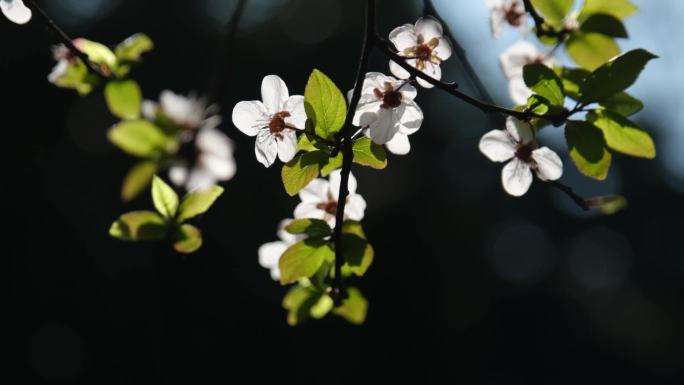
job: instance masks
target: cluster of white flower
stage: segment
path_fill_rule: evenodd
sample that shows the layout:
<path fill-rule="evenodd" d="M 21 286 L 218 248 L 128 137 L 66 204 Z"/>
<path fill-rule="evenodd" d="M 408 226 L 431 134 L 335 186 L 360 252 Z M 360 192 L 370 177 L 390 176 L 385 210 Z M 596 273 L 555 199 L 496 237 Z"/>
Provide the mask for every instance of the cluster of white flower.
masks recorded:
<path fill-rule="evenodd" d="M 0 0 L 0 9 L 5 16 L 11 21 L 17 24 L 24 24 L 28 22 L 32 18 L 32 13 L 31 9 L 26 6 L 22 0 Z"/>

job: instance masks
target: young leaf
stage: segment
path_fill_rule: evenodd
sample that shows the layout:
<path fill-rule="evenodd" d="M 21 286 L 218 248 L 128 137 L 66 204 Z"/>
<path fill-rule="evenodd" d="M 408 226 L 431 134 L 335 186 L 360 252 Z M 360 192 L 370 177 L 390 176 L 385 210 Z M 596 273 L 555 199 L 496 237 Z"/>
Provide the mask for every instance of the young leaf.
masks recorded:
<path fill-rule="evenodd" d="M 597 33 L 583 33 L 579 32 L 570 36 L 566 44 L 566 51 L 573 60 L 582 67 L 588 70 L 592 71 L 600 66 L 613 57 L 620 53 L 620 49 L 614 39 L 605 35 Z"/>
<path fill-rule="evenodd" d="M 608 110 L 623 116 L 630 116 L 642 110 L 644 106 L 642 102 L 625 92 L 620 92 L 600 102 L 600 106 Z"/>
<path fill-rule="evenodd" d="M 117 63 L 117 59 L 114 53 L 105 45 L 85 39 L 81 38 L 75 40 L 74 43 L 79 49 L 87 55 L 89 60 L 94 63 L 106 66 L 110 70 L 116 69 Z"/>
<path fill-rule="evenodd" d="M 279 266 L 281 274 L 280 280 L 282 284 L 286 284 L 294 282 L 301 278 L 306 278 L 314 274 L 328 257 L 333 256 L 334 258 L 334 253 L 331 248 L 329 242 L 321 239 L 309 239 L 299 242 L 293 245 L 284 252 L 279 261 Z"/>
<path fill-rule="evenodd" d="M 584 83 L 580 87 L 581 100 L 583 103 L 598 102 L 626 89 L 634 83 L 648 62 L 658 57 L 647 51 L 642 49 L 635 49 L 614 58 L 601 66 L 588 76 Z"/>
<path fill-rule="evenodd" d="M 370 167 L 376 169 L 384 169 L 387 165 L 387 156 L 384 147 L 374 143 L 369 137 L 362 137 L 353 142 L 354 163 Z"/>
<path fill-rule="evenodd" d="M 352 220 L 345 220 L 343 224 L 342 230 L 343 234 L 352 234 L 357 236 L 363 239 L 367 239 L 365 233 L 360 222 Z"/>
<path fill-rule="evenodd" d="M 158 212 L 164 217 L 168 219 L 174 218 L 178 209 L 179 199 L 175 191 L 159 177 L 155 175 L 153 178 L 152 187 L 152 196 L 154 205 Z"/>
<path fill-rule="evenodd" d="M 587 116 L 587 120 L 603 131 L 607 146 L 613 150 L 636 157 L 651 159 L 655 158 L 656 152 L 654 143 L 649 134 L 640 128 L 634 123 L 628 119 L 620 115 L 607 111 L 591 111 Z"/>
<path fill-rule="evenodd" d="M 357 288 L 349 287 L 347 290 L 348 294 L 348 298 L 345 298 L 341 306 L 334 309 L 333 313 L 344 318 L 348 321 L 353 324 L 359 325 L 364 323 L 366 318 L 368 307 L 368 302 Z"/>
<path fill-rule="evenodd" d="M 142 33 L 138 33 L 131 36 L 119 44 L 115 49 L 115 54 L 119 61 L 138 62 L 143 54 L 152 50 L 154 47 L 152 40 L 146 35 Z"/>
<path fill-rule="evenodd" d="M 135 119 L 140 116 L 142 103 L 142 94 L 139 85 L 134 80 L 112 80 L 106 84 L 104 92 L 107 104 L 112 114 L 117 117 L 128 120 Z"/>
<path fill-rule="evenodd" d="M 111 226 L 109 232 L 110 236 L 125 241 L 134 241 L 157 240 L 165 237 L 168 228 L 164 219 L 157 213 L 150 211 L 135 211 L 121 215 Z"/>
<path fill-rule="evenodd" d="M 573 0 L 531 0 L 532 5 L 542 14 L 546 21 L 547 21 L 554 25 L 560 25 L 569 13 L 572 8 Z"/>
<path fill-rule="evenodd" d="M 605 141 L 602 131 L 590 123 L 579 121 L 568 121 L 565 130 L 566 139 L 572 160 L 583 174 L 589 177 L 599 180 L 604 180 L 607 176 L 610 166 L 612 157 L 605 147 Z"/>
<path fill-rule="evenodd" d="M 314 288 L 309 286 L 295 286 L 287 293 L 283 300 L 282 305 L 287 311 L 288 309 L 287 321 L 290 326 L 294 326 L 299 324 L 307 319 L 311 316 L 311 309 L 319 300 L 322 294 Z"/>
<path fill-rule="evenodd" d="M 343 95 L 336 85 L 324 74 L 318 70 L 314 69 L 308 80 L 305 90 L 305 107 L 308 119 L 311 119 L 315 127 L 315 133 L 320 136 L 327 139 L 340 130 L 345 122 L 347 109 L 345 99 Z"/>
<path fill-rule="evenodd" d="M 579 100 L 579 92 L 581 84 L 585 81 L 586 77 L 591 73 L 584 69 L 578 68 L 556 67 L 555 70 L 556 74 L 561 77 L 563 83 L 563 87 L 566 95 L 571 98 L 575 100 Z"/>
<path fill-rule="evenodd" d="M 298 219 L 294 220 L 284 227 L 286 231 L 292 234 L 305 234 L 312 238 L 323 238 L 331 235 L 332 229 L 324 220 L 308 218 L 310 219 Z"/>
<path fill-rule="evenodd" d="M 134 156 L 150 158 L 158 158 L 166 151 L 169 141 L 160 128 L 145 120 L 136 120 L 132 121 L 125 121 L 115 125 L 107 133 L 108 139 L 115 145 L 127 153 Z"/>
<path fill-rule="evenodd" d="M 322 151 L 304 153 L 299 155 L 283 166 L 281 174 L 282 180 L 286 191 L 290 196 L 294 196 L 302 189 L 308 185 L 311 180 L 315 179 L 318 175 L 322 164 L 327 163 L 328 156 L 326 152 Z"/>
<path fill-rule="evenodd" d="M 621 20 L 609 14 L 593 14 L 584 21 L 580 26 L 580 30 L 585 33 L 599 33 L 608 36 L 619 38 L 627 38 L 628 36 L 627 30 Z"/>
<path fill-rule="evenodd" d="M 177 252 L 186 254 L 191 253 L 197 250 L 201 247 L 203 242 L 202 237 L 200 230 L 193 226 L 189 224 L 184 224 L 180 226 L 175 235 L 174 248 Z"/>
<path fill-rule="evenodd" d="M 553 105 L 558 106 L 562 106 L 564 102 L 564 94 L 562 81 L 560 79 L 552 69 L 542 64 L 528 64 L 523 67 L 523 76 L 525 83 L 532 91 L 548 100 Z"/>
<path fill-rule="evenodd" d="M 342 167 L 343 161 L 343 155 L 341 150 L 335 157 L 329 157 L 327 163 L 321 168 L 320 172 L 322 177 L 327 177 L 331 173 L 336 170 Z"/>
<path fill-rule="evenodd" d="M 128 202 L 136 197 L 146 188 L 150 185 L 153 175 L 157 172 L 159 167 L 157 163 L 152 161 L 142 161 L 133 166 L 128 172 L 124 179 L 121 192 L 121 197 L 124 202 Z"/>
<path fill-rule="evenodd" d="M 603 196 L 599 197 L 595 197 L 586 199 L 587 205 L 591 208 L 595 209 L 599 209 L 603 214 L 608 215 L 612 215 L 617 213 L 623 210 L 627 207 L 628 203 L 627 199 L 622 196 Z"/>
<path fill-rule="evenodd" d="M 611 15 L 621 20 L 623 20 L 632 15 L 639 8 L 628 0 L 585 0 L 584 5 L 579 14 L 578 19 L 581 22 L 585 20 L 592 15 L 599 13 Z"/>
<path fill-rule="evenodd" d="M 222 187 L 214 185 L 206 189 L 195 190 L 187 194 L 183 199 L 178 209 L 177 222 L 181 223 L 204 213 L 213 205 L 216 200 L 224 191 Z"/>
<path fill-rule="evenodd" d="M 311 307 L 310 312 L 311 317 L 315 319 L 321 319 L 327 315 L 334 307 L 334 303 L 331 297 L 326 294 L 322 294 L 318 299 L 315 304 Z"/>
<path fill-rule="evenodd" d="M 363 276 L 373 262 L 374 256 L 374 251 L 369 242 L 365 239 L 356 235 L 347 233 L 342 236 L 344 255 L 346 262 L 351 272 L 358 276 Z"/>

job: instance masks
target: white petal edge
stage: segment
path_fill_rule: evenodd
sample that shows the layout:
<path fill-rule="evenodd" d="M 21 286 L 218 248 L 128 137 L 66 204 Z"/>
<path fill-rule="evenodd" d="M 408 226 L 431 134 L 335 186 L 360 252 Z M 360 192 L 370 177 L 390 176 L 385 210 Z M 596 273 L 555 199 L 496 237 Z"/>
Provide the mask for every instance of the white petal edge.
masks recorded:
<path fill-rule="evenodd" d="M 523 195 L 528 191 L 533 179 L 532 173 L 528 164 L 522 161 L 517 158 L 513 158 L 510 162 L 505 165 L 502 170 L 502 183 L 505 191 L 509 194 L 513 196 L 519 197 Z"/>

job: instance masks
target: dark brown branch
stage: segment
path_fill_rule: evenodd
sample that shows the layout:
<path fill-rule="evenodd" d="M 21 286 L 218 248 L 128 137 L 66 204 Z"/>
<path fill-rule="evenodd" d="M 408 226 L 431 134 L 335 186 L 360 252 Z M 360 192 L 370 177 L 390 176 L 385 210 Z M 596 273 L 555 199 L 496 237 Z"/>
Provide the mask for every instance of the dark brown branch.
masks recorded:
<path fill-rule="evenodd" d="M 536 35 L 540 38 L 544 36 L 553 37 L 563 41 L 570 31 L 563 29 L 559 31 L 555 30 L 546 26 L 545 20 L 537 11 L 535 7 L 532 5 L 530 0 L 523 0 L 526 12 L 528 12 L 532 18 L 535 24 Z"/>
<path fill-rule="evenodd" d="M 574 192 L 572 188 L 561 183 L 557 181 L 549 181 L 550 185 L 556 188 L 567 195 L 569 197 L 580 207 L 585 211 L 588 211 L 590 208 L 590 206 L 586 199 L 583 198 Z"/>
<path fill-rule="evenodd" d="M 342 237 L 342 231 L 346 201 L 349 194 L 348 184 L 353 162 L 352 123 L 361 95 L 363 83 L 365 79 L 371 50 L 373 46 L 373 38 L 375 34 L 375 0 L 367 0 L 365 30 L 362 49 L 351 99 L 342 131 L 342 146 L 343 162 L 336 214 L 336 223 L 333 232 L 333 239 L 335 250 L 335 266 L 331 295 L 337 307 L 341 304 L 347 292 L 342 288 L 342 267 L 345 261 Z"/>
<path fill-rule="evenodd" d="M 99 65 L 90 61 L 89 56 L 75 46 L 72 39 L 52 20 L 42 8 L 38 6 L 34 0 L 27 0 L 26 2 L 28 7 L 32 9 L 37 16 L 42 20 L 46 27 L 48 29 L 53 32 L 60 41 L 75 55 L 82 61 L 91 72 L 103 78 L 109 78 L 112 74 L 105 73 Z"/>

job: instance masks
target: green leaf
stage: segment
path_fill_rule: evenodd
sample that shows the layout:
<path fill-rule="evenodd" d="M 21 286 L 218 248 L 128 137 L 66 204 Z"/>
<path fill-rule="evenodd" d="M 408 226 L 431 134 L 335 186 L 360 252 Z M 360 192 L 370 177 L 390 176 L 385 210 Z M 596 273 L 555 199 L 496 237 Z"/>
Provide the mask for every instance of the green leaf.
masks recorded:
<path fill-rule="evenodd" d="M 637 49 L 625 53 L 614 58 L 601 66 L 588 76 L 580 89 L 581 98 L 580 99 L 583 103 L 598 102 L 626 89 L 634 83 L 648 62 L 658 57 L 647 51 L 642 49 Z"/>
<path fill-rule="evenodd" d="M 199 249 L 202 245 L 203 241 L 201 233 L 199 229 L 192 225 L 188 224 L 182 224 L 179 228 L 175 235 L 174 248 L 177 252 L 186 254 L 191 253 Z"/>
<path fill-rule="evenodd" d="M 305 107 L 308 118 L 312 121 L 315 128 L 315 133 L 321 137 L 328 139 L 335 133 L 341 129 L 345 121 L 347 109 L 345 99 L 342 93 L 329 77 L 318 70 L 314 69 L 308 80 L 305 90 Z"/>
<path fill-rule="evenodd" d="M 81 38 L 74 40 L 74 44 L 83 52 L 87 55 L 90 61 L 97 64 L 104 65 L 111 70 L 115 69 L 117 65 L 117 58 L 110 48 L 104 45 L 96 42 Z"/>
<path fill-rule="evenodd" d="M 284 252 L 279 261 L 279 266 L 281 274 L 280 280 L 282 284 L 286 284 L 294 282 L 301 278 L 306 278 L 314 274 L 328 257 L 334 257 L 334 253 L 328 241 L 320 239 L 309 239 L 299 242 L 291 246 Z"/>
<path fill-rule="evenodd" d="M 607 61 L 620 53 L 620 48 L 612 37 L 597 33 L 583 33 L 579 32 L 570 36 L 566 44 L 566 50 L 570 57 L 580 66 L 591 71 L 599 67 Z"/>
<path fill-rule="evenodd" d="M 563 83 L 563 87 L 566 95 L 575 100 L 579 99 L 580 86 L 584 82 L 586 78 L 590 73 L 590 72 L 584 69 L 578 68 L 556 67 L 554 70 L 557 75 L 561 77 Z"/>
<path fill-rule="evenodd" d="M 578 19 L 581 22 L 585 20 L 592 15 L 599 13 L 611 15 L 621 20 L 623 20 L 630 16 L 637 11 L 638 7 L 628 0 L 585 0 L 584 5 L 580 12 Z"/>
<path fill-rule="evenodd" d="M 111 226 L 109 232 L 110 236 L 125 241 L 134 241 L 157 240 L 165 237 L 168 228 L 164 219 L 157 213 L 150 211 L 135 211 L 121 215 Z"/>
<path fill-rule="evenodd" d="M 364 323 L 366 318 L 368 307 L 368 302 L 357 288 L 350 287 L 347 289 L 348 297 L 343 302 L 341 306 L 334 309 L 333 313 L 344 318 L 348 321 L 353 324 L 359 325 Z"/>
<path fill-rule="evenodd" d="M 310 152 L 319 150 L 315 143 L 315 137 L 311 136 L 305 132 L 304 134 L 300 135 L 298 139 L 298 143 L 297 152 L 302 151 L 306 152 Z"/>
<path fill-rule="evenodd" d="M 328 158 L 328 163 L 323 166 L 320 171 L 322 177 L 327 177 L 331 173 L 336 170 L 341 168 L 343 163 L 343 155 L 341 150 L 337 155 L 337 156 Z"/>
<path fill-rule="evenodd" d="M 152 40 L 146 35 L 142 33 L 138 33 L 131 36 L 119 44 L 115 49 L 115 54 L 119 61 L 137 62 L 140 61 L 142 54 L 151 51 L 154 47 Z"/>
<path fill-rule="evenodd" d="M 136 197 L 145 189 L 149 186 L 154 174 L 158 171 L 159 167 L 156 162 L 148 161 L 143 161 L 134 165 L 128 172 L 124 179 L 121 192 L 121 197 L 124 202 L 128 202 Z"/>
<path fill-rule="evenodd" d="M 655 144 L 648 133 L 643 130 L 630 120 L 622 116 L 609 111 L 593 111 L 587 114 L 587 120 L 603 131 L 607 146 L 611 149 L 631 156 L 651 159 L 655 158 L 656 154 Z"/>
<path fill-rule="evenodd" d="M 625 92 L 620 92 L 600 102 L 600 106 L 610 111 L 623 116 L 630 116 L 642 110 L 644 106 L 642 102 Z"/>
<path fill-rule="evenodd" d="M 523 76 L 525 83 L 532 91 L 548 100 L 553 105 L 562 106 L 564 102 L 564 94 L 562 81 L 560 79 L 552 69 L 542 64 L 528 64 L 523 67 Z"/>
<path fill-rule="evenodd" d="M 571 158 L 581 173 L 589 177 L 599 180 L 604 180 L 607 176 L 610 167 L 612 156 L 605 147 L 605 140 L 602 131 L 590 123 L 579 121 L 568 121 L 565 130 L 566 139 Z"/>
<path fill-rule="evenodd" d="M 138 118 L 140 116 L 142 103 L 142 94 L 138 83 L 132 80 L 113 80 L 108 82 L 105 88 L 104 93 L 107 104 L 112 114 L 117 117 L 129 120 Z"/>
<path fill-rule="evenodd" d="M 626 198 L 622 196 L 603 196 L 599 197 L 595 197 L 587 199 L 586 200 L 587 205 L 591 208 L 595 209 L 599 209 L 603 214 L 608 215 L 613 215 L 623 210 L 628 206 L 628 202 Z"/>
<path fill-rule="evenodd" d="M 584 21 L 580 26 L 580 30 L 585 33 L 598 33 L 609 36 L 619 38 L 627 38 L 628 36 L 627 30 L 621 20 L 609 14 L 593 14 Z"/>
<path fill-rule="evenodd" d="M 343 224 L 342 231 L 345 234 L 353 234 L 361 238 L 366 239 L 365 233 L 360 222 L 352 220 L 345 220 Z"/>
<path fill-rule="evenodd" d="M 531 0 L 532 4 L 538 12 L 542 14 L 545 20 L 554 25 L 560 25 L 567 16 L 572 8 L 573 0 Z"/>
<path fill-rule="evenodd" d="M 132 121 L 124 121 L 113 126 L 107 133 L 108 139 L 115 145 L 127 153 L 134 156 L 150 158 L 159 158 L 165 153 L 170 146 L 170 142 L 160 128 L 145 120 L 134 120 Z"/>
<path fill-rule="evenodd" d="M 283 300 L 282 305 L 287 311 L 288 309 L 287 321 L 289 325 L 294 326 L 299 324 L 307 319 L 311 316 L 311 308 L 318 303 L 322 295 L 322 294 L 314 288 L 309 286 L 295 286 L 287 293 Z"/>
<path fill-rule="evenodd" d="M 79 60 L 68 64 L 65 70 L 59 73 L 55 72 L 50 75 L 50 81 L 54 83 L 57 87 L 76 90 L 81 96 L 89 94 L 100 81 L 98 76 L 91 73 L 83 62 Z"/>
<path fill-rule="evenodd" d="M 318 219 L 295 219 L 285 226 L 286 231 L 292 234 L 305 234 L 312 238 L 323 238 L 331 235 L 332 231 L 329 225 L 325 221 Z"/>
<path fill-rule="evenodd" d="M 204 213 L 209 209 L 224 191 L 222 187 L 214 185 L 208 188 L 192 191 L 186 195 L 180 204 L 176 221 L 181 223 Z"/>
<path fill-rule="evenodd" d="M 179 198 L 175 191 L 159 177 L 155 175 L 152 182 L 152 196 L 154 205 L 158 212 L 164 217 L 170 219 L 174 218 L 177 212 L 179 204 Z"/>
<path fill-rule="evenodd" d="M 283 166 L 281 174 L 282 179 L 286 192 L 291 196 L 296 195 L 299 191 L 305 187 L 314 179 L 318 176 L 321 166 L 326 163 L 329 157 L 327 153 L 323 151 L 307 152 L 299 155 Z"/>
<path fill-rule="evenodd" d="M 331 297 L 326 294 L 324 294 L 319 297 L 317 302 L 311 307 L 310 312 L 311 317 L 315 319 L 321 319 L 327 315 L 334 307 L 334 303 Z"/>
<path fill-rule="evenodd" d="M 374 250 L 367 240 L 354 234 L 347 233 L 342 236 L 343 247 L 345 260 L 351 272 L 358 276 L 363 276 L 366 272 L 372 263 L 374 258 Z"/>
<path fill-rule="evenodd" d="M 387 156 L 384 147 L 381 145 L 375 144 L 369 137 L 362 137 L 353 142 L 354 163 L 369 167 L 376 169 L 384 169 L 387 165 Z"/>

